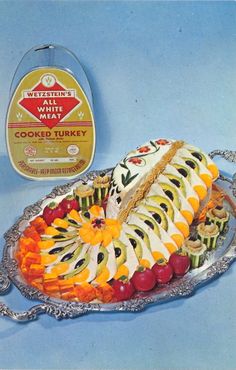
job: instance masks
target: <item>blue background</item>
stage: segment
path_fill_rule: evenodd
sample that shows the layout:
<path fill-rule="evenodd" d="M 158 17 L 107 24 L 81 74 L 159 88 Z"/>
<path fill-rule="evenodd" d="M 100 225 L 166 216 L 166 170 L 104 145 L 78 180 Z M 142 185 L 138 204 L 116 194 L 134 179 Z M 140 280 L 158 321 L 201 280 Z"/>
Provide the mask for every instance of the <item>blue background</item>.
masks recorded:
<path fill-rule="evenodd" d="M 26 51 L 36 45 L 52 42 L 66 46 L 76 54 L 84 67 L 93 90 L 95 116 L 97 128 L 97 147 L 92 169 L 103 169 L 114 165 L 126 152 L 149 139 L 161 137 L 183 139 L 209 152 L 214 149 L 235 149 L 236 89 L 236 4 L 232 2 L 201 2 L 69 1 L 0 1 L 0 172 L 0 252 L 4 244 L 3 233 L 17 220 L 26 206 L 35 202 L 50 191 L 55 184 L 63 184 L 62 180 L 55 182 L 33 182 L 20 177 L 10 165 L 5 144 L 5 117 L 9 96 L 10 83 L 18 63 Z M 236 263 L 221 278 L 199 290 L 190 298 L 150 307 L 142 313 L 91 314 L 72 320 L 57 321 L 45 315 L 28 324 L 17 324 L 5 318 L 0 318 L 0 368 L 19 369 L 163 369 L 235 369 L 236 359 L 236 302 Z M 9 295 L 0 298 L 14 310 L 23 310 L 32 305 L 14 288 Z M 221 167 L 231 173 L 236 169 L 219 161 Z"/>

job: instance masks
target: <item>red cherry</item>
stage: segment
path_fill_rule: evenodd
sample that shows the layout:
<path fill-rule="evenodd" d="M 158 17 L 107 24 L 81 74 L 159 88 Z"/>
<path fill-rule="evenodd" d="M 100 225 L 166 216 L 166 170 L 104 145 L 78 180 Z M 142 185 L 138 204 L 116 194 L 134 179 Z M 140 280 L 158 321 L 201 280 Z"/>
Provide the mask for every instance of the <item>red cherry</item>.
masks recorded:
<path fill-rule="evenodd" d="M 112 286 L 114 291 L 114 295 L 117 301 L 121 301 L 130 299 L 134 293 L 135 291 L 134 285 L 133 285 L 131 281 L 127 281 L 115 280 L 112 282 Z"/>
<path fill-rule="evenodd" d="M 157 283 L 164 284 L 168 283 L 172 278 L 173 276 L 173 269 L 171 265 L 165 261 L 163 260 L 159 261 L 153 265 L 152 270 L 154 273 L 155 274 Z"/>
<path fill-rule="evenodd" d="M 78 210 L 79 208 L 79 204 L 78 202 L 73 196 L 69 195 L 60 202 L 61 207 L 62 207 L 66 214 L 70 212 L 73 209 Z"/>
<path fill-rule="evenodd" d="M 64 218 L 65 214 L 65 211 L 61 205 L 59 204 L 54 210 L 55 219 L 56 218 Z"/>
<path fill-rule="evenodd" d="M 175 252 L 171 255 L 169 259 L 169 263 L 172 267 L 174 271 L 175 276 L 181 276 L 185 275 L 188 271 L 190 267 L 190 259 L 187 254 L 186 256 L 180 249 L 179 251 Z"/>
<path fill-rule="evenodd" d="M 43 211 L 43 216 L 42 214 L 44 221 L 48 224 L 46 225 L 50 225 L 53 222 L 54 218 L 54 211 L 50 206 L 46 206 Z"/>
<path fill-rule="evenodd" d="M 65 214 L 65 212 L 61 206 L 53 202 L 44 208 L 42 217 L 47 224 L 47 225 L 51 225 L 52 222 L 57 218 L 64 218 Z"/>
<path fill-rule="evenodd" d="M 136 290 L 141 291 L 148 291 L 154 288 L 154 287 L 156 283 L 156 278 L 154 273 L 151 269 L 147 268 L 145 269 L 141 267 L 132 275 L 131 281 L 133 284 Z"/>

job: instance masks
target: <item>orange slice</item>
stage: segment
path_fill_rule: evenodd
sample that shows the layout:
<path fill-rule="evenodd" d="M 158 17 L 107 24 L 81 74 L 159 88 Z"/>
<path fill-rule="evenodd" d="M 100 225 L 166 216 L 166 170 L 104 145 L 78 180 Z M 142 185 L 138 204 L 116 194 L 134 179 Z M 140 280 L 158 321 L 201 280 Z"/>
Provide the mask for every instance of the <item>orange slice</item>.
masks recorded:
<path fill-rule="evenodd" d="M 190 225 L 192 224 L 193 220 L 193 215 L 190 211 L 186 210 L 182 210 L 181 213 L 188 223 Z"/>
<path fill-rule="evenodd" d="M 200 174 L 200 178 L 201 178 L 208 188 L 210 188 L 212 185 L 212 176 L 211 176 L 207 174 Z"/>
<path fill-rule="evenodd" d="M 91 245 L 96 245 L 101 243 L 103 239 L 103 234 L 102 230 L 97 230 L 94 234 L 90 241 Z"/>
<path fill-rule="evenodd" d="M 53 225 L 54 224 L 59 227 L 65 228 L 65 230 L 68 226 L 68 222 L 62 219 L 58 218 L 57 218 L 53 221 Z"/>
<path fill-rule="evenodd" d="M 201 185 L 196 185 L 195 184 L 194 189 L 198 195 L 200 200 L 202 200 L 206 197 L 207 193 L 207 192 L 206 188 Z"/>
<path fill-rule="evenodd" d="M 101 216 L 102 211 L 101 213 L 102 209 L 103 211 L 102 207 L 101 207 L 97 205 L 93 205 L 89 210 L 89 211 L 93 216 L 97 217 Z"/>
<path fill-rule="evenodd" d="M 164 244 L 168 250 L 171 255 L 173 253 L 178 249 L 174 244 L 170 243 L 164 243 Z"/>
<path fill-rule="evenodd" d="M 112 224 L 111 226 L 107 226 L 107 228 L 111 233 L 113 238 L 118 238 L 120 235 L 120 229 L 115 225 L 113 226 Z"/>
<path fill-rule="evenodd" d="M 53 235 L 58 235 L 60 232 L 53 227 L 51 226 L 50 226 L 46 228 L 45 233 L 46 235 L 50 235 L 55 236 Z"/>
<path fill-rule="evenodd" d="M 164 255 L 160 252 L 156 251 L 154 251 L 153 250 L 152 255 L 155 260 L 156 261 L 160 259 L 165 259 Z"/>
<path fill-rule="evenodd" d="M 64 273 L 68 270 L 69 266 L 70 265 L 66 262 L 61 262 L 59 263 L 51 269 L 51 272 L 56 274 L 59 275 L 63 274 Z"/>
<path fill-rule="evenodd" d="M 99 274 L 95 280 L 96 283 L 100 284 L 105 282 L 109 280 L 110 274 L 110 272 L 108 268 L 106 267 L 102 269 L 104 270 Z"/>
<path fill-rule="evenodd" d="M 83 223 L 82 228 L 84 229 L 88 229 L 88 230 L 92 229 L 92 226 L 90 222 L 85 222 L 87 223 Z"/>
<path fill-rule="evenodd" d="M 58 257 L 56 255 L 50 254 L 44 254 L 42 255 L 41 256 L 41 263 L 44 265 L 48 265 L 56 261 Z"/>
<path fill-rule="evenodd" d="M 193 197 L 190 197 L 187 199 L 190 204 L 192 207 L 194 211 L 194 213 L 198 213 L 197 212 L 199 208 L 199 201 L 198 199 Z"/>
<path fill-rule="evenodd" d="M 79 214 L 76 210 L 75 211 L 74 209 L 70 211 L 68 215 L 72 217 L 71 218 L 79 222 L 80 224 L 82 221 L 82 220 Z"/>
<path fill-rule="evenodd" d="M 179 248 L 180 247 L 183 245 L 184 239 L 182 234 L 172 234 L 171 237 L 175 242 Z"/>
<path fill-rule="evenodd" d="M 48 249 L 52 247 L 55 243 L 53 240 L 47 240 L 43 241 L 39 241 L 38 244 L 39 248 L 45 250 L 43 249 Z"/>
<path fill-rule="evenodd" d="M 105 248 L 106 247 L 111 243 L 112 239 L 112 233 L 108 230 L 103 230 L 103 239 L 102 244 Z"/>
<path fill-rule="evenodd" d="M 139 262 L 140 265 L 146 268 L 150 268 L 150 262 L 148 260 L 144 259 L 140 259 Z"/>
<path fill-rule="evenodd" d="M 106 218 L 105 220 L 105 224 L 108 226 L 120 226 L 120 225 L 119 221 L 118 221 L 114 219 Z"/>
<path fill-rule="evenodd" d="M 180 230 L 184 237 L 185 238 L 187 238 L 189 234 L 189 227 L 187 223 L 186 224 L 183 222 L 175 222 L 175 226 Z"/>
<path fill-rule="evenodd" d="M 118 268 L 118 269 L 114 277 L 114 279 L 118 280 L 121 276 L 125 276 L 128 277 L 129 275 L 129 271 L 128 267 L 123 264 Z"/>
<path fill-rule="evenodd" d="M 212 163 L 207 166 L 208 170 L 212 173 L 213 179 L 213 180 L 217 179 L 219 175 L 219 171 L 217 167 L 214 163 Z"/>
<path fill-rule="evenodd" d="M 91 271 L 87 268 L 86 268 L 79 273 L 75 275 L 73 279 L 74 281 L 74 283 L 79 283 L 86 282 L 87 278 L 88 279 L 90 272 Z"/>
<path fill-rule="evenodd" d="M 90 232 L 85 235 L 84 234 L 82 238 L 82 235 L 81 237 L 85 243 L 91 243 L 91 239 L 93 238 L 94 234 L 94 232 L 92 231 Z"/>
<path fill-rule="evenodd" d="M 93 230 L 92 229 L 88 229 L 83 227 L 79 230 L 79 235 L 82 237 L 88 234 L 94 233 L 93 232 Z"/>

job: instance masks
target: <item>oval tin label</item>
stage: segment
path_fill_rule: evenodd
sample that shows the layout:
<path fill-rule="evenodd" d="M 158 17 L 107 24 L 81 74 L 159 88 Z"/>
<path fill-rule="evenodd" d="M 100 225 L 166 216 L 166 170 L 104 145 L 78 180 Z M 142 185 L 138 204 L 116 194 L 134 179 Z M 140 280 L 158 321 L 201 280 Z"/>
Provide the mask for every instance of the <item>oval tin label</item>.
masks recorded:
<path fill-rule="evenodd" d="M 90 105 L 86 96 L 76 79 L 69 72 L 56 68 L 40 68 L 29 73 L 21 80 L 10 102 L 7 117 L 7 145 L 11 162 L 16 171 L 25 177 L 34 179 L 72 178 L 85 171 L 90 165 L 93 159 L 95 144 L 95 127 L 93 115 Z"/>

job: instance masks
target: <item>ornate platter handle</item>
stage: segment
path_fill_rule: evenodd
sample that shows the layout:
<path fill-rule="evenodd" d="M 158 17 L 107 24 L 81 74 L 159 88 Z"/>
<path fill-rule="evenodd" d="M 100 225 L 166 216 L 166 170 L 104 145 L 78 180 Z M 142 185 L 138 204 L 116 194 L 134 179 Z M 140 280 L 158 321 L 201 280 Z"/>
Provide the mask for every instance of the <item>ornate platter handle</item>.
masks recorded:
<path fill-rule="evenodd" d="M 47 314 L 57 319 L 62 319 L 76 317 L 87 313 L 90 309 L 90 305 L 88 303 L 87 305 L 82 303 L 77 305 L 69 302 L 65 302 L 64 304 L 43 303 L 35 305 L 25 311 L 17 312 L 12 310 L 5 304 L 0 301 L 0 317 L 3 316 L 7 317 L 15 321 L 21 322 L 25 322 L 30 321 L 37 319 L 39 315 L 43 314 Z M 5 270 L 2 264 L 0 262 L 0 296 L 8 293 L 11 287 L 11 283 Z M 99 311 L 99 304 L 98 309 Z"/>
<path fill-rule="evenodd" d="M 37 304 L 25 311 L 17 312 L 12 310 L 5 304 L 0 301 L 0 316 L 5 316 L 15 321 L 22 322 L 31 321 L 37 319 L 39 315 L 44 314 L 44 313 L 54 317 L 57 319 L 67 318 L 79 316 L 85 314 L 89 309 L 89 304 L 87 308 L 87 306 L 82 304 L 76 306 L 72 304 L 68 303 L 62 304 L 60 309 L 60 305 L 55 305 L 51 303 L 47 303 Z M 3 295 L 9 292 L 11 285 L 11 283 L 8 277 L 6 272 L 0 263 L 0 295 Z"/>
<path fill-rule="evenodd" d="M 236 163 L 236 151 L 226 150 L 215 150 L 211 152 L 210 151 L 209 155 L 212 159 L 216 156 L 219 156 L 232 163 Z M 232 180 L 227 177 L 220 175 L 220 178 L 225 181 L 230 182 L 231 184 L 230 188 L 232 189 L 233 196 L 236 197 L 236 174 L 235 172 L 232 176 Z"/>
<path fill-rule="evenodd" d="M 0 302 L 0 316 L 6 316 L 14 320 L 19 321 L 26 321 L 31 320 L 36 318 L 39 313 L 45 312 L 45 308 L 43 304 L 33 307 L 27 311 L 19 313 L 12 311 L 9 307 L 4 304 Z M 10 281 L 1 263 L 0 265 L 0 295 L 6 294 L 9 290 L 11 285 Z"/>
<path fill-rule="evenodd" d="M 27 311 L 19 312 L 12 311 L 9 307 L 2 303 L 0 303 L 0 316 L 5 316 L 15 321 L 29 321 L 37 318 L 38 315 L 42 313 L 46 312 L 47 305 L 45 304 L 41 304 L 34 306 L 28 310 Z"/>
<path fill-rule="evenodd" d="M 236 163 L 236 151 L 226 150 L 215 150 L 211 152 L 210 151 L 209 155 L 212 159 L 213 158 L 218 155 L 219 156 L 220 156 L 230 162 Z"/>
<path fill-rule="evenodd" d="M 9 289 L 11 284 L 6 272 L 5 271 L 1 263 L 0 265 L 0 295 L 3 294 L 5 294 Z"/>
<path fill-rule="evenodd" d="M 58 305 L 50 303 L 42 303 L 34 306 L 25 311 L 17 312 L 13 311 L 5 304 L 0 302 L 0 316 L 5 316 L 15 321 L 20 322 L 24 322 L 31 321 L 37 319 L 39 315 L 43 314 L 47 314 L 59 320 L 61 319 L 65 319 L 77 317 L 86 314 L 89 310 L 89 305 L 85 305 L 81 304 L 76 306 L 72 304 L 65 304 Z"/>

